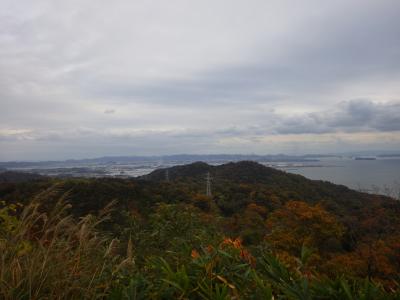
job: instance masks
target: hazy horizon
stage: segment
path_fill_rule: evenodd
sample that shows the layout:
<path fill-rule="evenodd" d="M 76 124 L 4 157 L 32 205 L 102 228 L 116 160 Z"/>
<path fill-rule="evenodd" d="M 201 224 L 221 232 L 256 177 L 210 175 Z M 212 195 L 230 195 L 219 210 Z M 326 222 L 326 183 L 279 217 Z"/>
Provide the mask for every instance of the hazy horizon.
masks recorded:
<path fill-rule="evenodd" d="M 269 157 L 267 156 L 275 157 L 284 156 L 296 158 L 312 157 L 324 156 L 331 157 L 337 156 L 350 157 L 358 156 L 363 157 L 371 157 L 385 155 L 395 155 L 395 157 L 400 156 L 400 150 L 396 151 L 386 150 L 366 150 L 364 151 L 337 152 L 315 153 L 302 153 L 298 154 L 282 153 L 212 153 L 182 153 L 160 154 L 156 155 L 146 154 L 141 155 L 139 154 L 115 155 L 111 154 L 107 155 L 95 156 L 91 155 L 78 157 L 72 157 L 57 159 L 49 159 L 47 160 L 39 159 L 5 160 L 0 160 L 0 163 L 15 162 L 32 162 L 61 161 L 59 162 L 68 161 L 93 160 L 107 158 L 163 158 L 182 157 L 186 156 L 191 157 L 196 156 L 200 157 L 215 156 L 226 156 L 249 157 L 253 156 L 262 157 Z"/>
<path fill-rule="evenodd" d="M 106 156 L 155 155 L 182 153 L 222 153 L 291 154 L 373 151 L 399 151 L 400 144 L 400 2 L 396 0 L 363 0 L 324 2 L 312 0 L 298 2 L 288 1 L 191 1 L 175 0 L 166 2 L 138 1 L 101 2 L 92 0 L 50 1 L 0 0 L 2 9 L 0 13 L 0 161 L 59 160 Z"/>

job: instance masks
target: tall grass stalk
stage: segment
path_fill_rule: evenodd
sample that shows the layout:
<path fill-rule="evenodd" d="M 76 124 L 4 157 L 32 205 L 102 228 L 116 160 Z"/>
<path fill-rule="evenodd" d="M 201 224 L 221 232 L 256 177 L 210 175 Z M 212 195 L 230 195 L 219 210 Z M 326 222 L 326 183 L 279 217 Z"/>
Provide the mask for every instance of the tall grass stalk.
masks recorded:
<path fill-rule="evenodd" d="M 64 196 L 48 213 L 40 211 L 39 201 L 34 201 L 22 209 L 17 218 L 14 207 L 4 207 L 0 216 L 0 298 L 9 299 L 68 299 L 99 298 L 104 297 L 110 286 L 114 268 L 118 266 L 117 257 L 110 256 L 110 240 L 96 230 L 96 226 L 107 218 L 105 210 L 102 216 L 96 217 L 89 215 L 77 220 L 66 213 L 70 205 L 64 203 Z M 36 200 L 40 198 L 48 197 L 54 193 L 54 188 L 38 196 Z"/>

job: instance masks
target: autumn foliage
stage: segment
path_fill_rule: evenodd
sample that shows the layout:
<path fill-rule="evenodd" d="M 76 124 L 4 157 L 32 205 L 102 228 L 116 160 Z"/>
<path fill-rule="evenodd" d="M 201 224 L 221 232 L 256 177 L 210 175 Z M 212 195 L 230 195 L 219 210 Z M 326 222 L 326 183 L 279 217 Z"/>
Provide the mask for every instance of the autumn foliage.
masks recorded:
<path fill-rule="evenodd" d="M 237 163 L 214 168 L 204 164 L 176 168 L 170 172 L 171 181 L 166 182 L 162 172 L 153 179 L 124 180 L 120 179 L 46 179 L 34 182 L 0 183 L 0 298 L 13 299 L 54 299 L 83 298 L 134 299 L 399 299 L 400 252 L 400 202 L 385 197 L 360 193 L 328 183 L 309 181 L 299 176 L 287 174 L 252 163 Z M 212 198 L 204 195 L 204 171 L 210 171 L 214 181 Z"/>
<path fill-rule="evenodd" d="M 269 232 L 266 237 L 267 241 L 271 244 L 274 249 L 285 251 L 294 255 L 298 254 L 299 249 L 304 245 L 311 248 L 320 250 L 318 251 L 323 253 L 326 243 L 333 241 L 339 241 L 343 235 L 344 231 L 343 227 L 332 214 L 328 213 L 320 204 L 312 205 L 299 201 L 289 201 L 281 208 L 273 212 L 267 219 L 266 224 Z"/>

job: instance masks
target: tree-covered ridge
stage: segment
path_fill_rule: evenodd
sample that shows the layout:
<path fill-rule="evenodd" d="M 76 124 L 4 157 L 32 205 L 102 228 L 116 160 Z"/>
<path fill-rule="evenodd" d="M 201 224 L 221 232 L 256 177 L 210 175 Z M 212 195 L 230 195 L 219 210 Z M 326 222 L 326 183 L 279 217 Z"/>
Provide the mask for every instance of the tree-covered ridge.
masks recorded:
<path fill-rule="evenodd" d="M 46 178 L 44 176 L 37 174 L 20 172 L 10 171 L 0 169 L 0 182 L 22 182 L 38 180 Z"/>
<path fill-rule="evenodd" d="M 249 161 L 216 166 L 200 163 L 170 168 L 166 177 L 166 170 L 158 170 L 141 179 L 43 179 L 25 182 L 4 182 L 0 184 L 0 198 L 2 202 L 0 214 L 0 243 L 2 258 L 0 292 L 4 297 L 18 299 L 31 293 L 43 298 L 58 295 L 62 298 L 82 298 L 85 292 L 92 297 L 121 299 L 273 299 L 397 299 L 400 265 L 400 202 L 386 197 L 366 194 L 325 182 L 309 180 L 301 176 L 288 174 Z M 209 171 L 212 179 L 212 197 L 205 196 L 206 175 Z M 36 284 L 45 287 L 32 291 Z M 35 273 L 44 260 L 40 274 Z M 59 290 L 63 284 L 71 289 Z M 59 203 L 63 203 L 69 203 L 68 208 Z M 86 285 L 86 292 L 79 282 Z M 68 254 L 61 251 L 68 248 Z"/>

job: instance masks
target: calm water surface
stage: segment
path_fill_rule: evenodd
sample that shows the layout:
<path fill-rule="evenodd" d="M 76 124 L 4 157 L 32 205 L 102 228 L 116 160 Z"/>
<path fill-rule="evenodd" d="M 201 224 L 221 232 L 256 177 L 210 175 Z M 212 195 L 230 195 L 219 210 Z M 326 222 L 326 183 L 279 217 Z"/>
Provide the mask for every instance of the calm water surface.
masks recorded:
<path fill-rule="evenodd" d="M 288 172 L 299 174 L 311 179 L 318 180 L 326 180 L 338 184 L 342 184 L 354 189 L 371 190 L 374 186 L 381 188 L 387 187 L 392 188 L 398 188 L 400 185 L 400 158 L 394 159 L 361 160 L 343 159 L 334 159 L 322 160 L 318 162 L 308 162 L 302 166 L 298 166 L 282 168 Z"/>

